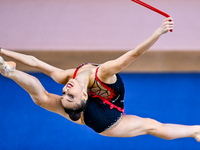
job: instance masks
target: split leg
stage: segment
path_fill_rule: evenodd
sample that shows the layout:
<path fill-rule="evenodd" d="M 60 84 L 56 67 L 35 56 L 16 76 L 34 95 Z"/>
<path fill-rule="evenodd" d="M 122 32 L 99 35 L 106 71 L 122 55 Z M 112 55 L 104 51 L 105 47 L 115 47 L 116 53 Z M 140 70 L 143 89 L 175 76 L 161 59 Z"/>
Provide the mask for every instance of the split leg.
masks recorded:
<path fill-rule="evenodd" d="M 116 137 L 131 137 L 148 134 L 164 139 L 170 140 L 179 138 L 183 138 L 190 137 L 195 138 L 199 143 L 200 141 L 200 126 L 198 125 L 194 126 L 190 126 L 174 124 L 164 124 L 157 121 L 153 119 L 147 118 L 142 118 L 132 115 L 126 115 L 122 117 L 122 118 L 115 126 L 107 130 L 100 134 L 107 136 Z"/>
<path fill-rule="evenodd" d="M 33 102 L 47 110 L 57 113 L 62 114 L 64 111 L 60 102 L 61 96 L 49 93 L 50 92 L 47 92 L 38 79 L 33 76 L 30 75 L 21 71 L 15 69 L 16 65 L 15 62 L 5 62 L 0 56 L 0 73 L 4 76 L 13 80 L 25 90 L 28 92 L 31 97 L 33 101 Z"/>

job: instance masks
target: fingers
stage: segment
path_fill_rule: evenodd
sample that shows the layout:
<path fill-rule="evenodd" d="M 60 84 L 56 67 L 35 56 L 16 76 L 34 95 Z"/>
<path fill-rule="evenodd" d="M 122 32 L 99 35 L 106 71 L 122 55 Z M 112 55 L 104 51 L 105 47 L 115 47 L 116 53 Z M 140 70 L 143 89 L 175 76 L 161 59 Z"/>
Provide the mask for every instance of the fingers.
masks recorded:
<path fill-rule="evenodd" d="M 164 19 L 163 23 L 165 27 L 166 30 L 171 31 L 172 31 L 174 27 L 174 23 L 173 18 L 169 17 L 165 19 Z"/>
<path fill-rule="evenodd" d="M 165 25 L 174 25 L 174 22 L 172 18 L 170 17 L 165 19 L 163 20 L 165 21 L 163 21 Z"/>
<path fill-rule="evenodd" d="M 167 17 L 169 18 L 165 18 L 164 21 L 173 21 L 173 18 L 171 17 Z"/>

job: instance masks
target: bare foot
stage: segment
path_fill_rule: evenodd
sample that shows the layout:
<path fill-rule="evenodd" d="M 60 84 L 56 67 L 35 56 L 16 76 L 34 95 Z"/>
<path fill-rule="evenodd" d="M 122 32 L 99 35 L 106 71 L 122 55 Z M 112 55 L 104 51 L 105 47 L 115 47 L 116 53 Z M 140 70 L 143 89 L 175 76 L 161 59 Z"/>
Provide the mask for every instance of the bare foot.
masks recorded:
<path fill-rule="evenodd" d="M 14 71 L 16 67 L 16 63 L 11 61 L 7 62 L 6 63 L 0 55 L 0 73 L 5 76 L 7 76 L 13 72 L 14 72 Z"/>
<path fill-rule="evenodd" d="M 200 126 L 197 126 L 197 131 L 195 135 L 195 139 L 199 142 L 200 142 Z"/>
<path fill-rule="evenodd" d="M 1 69 L 5 68 L 5 64 L 6 65 L 2 57 L 0 55 L 0 69 Z"/>

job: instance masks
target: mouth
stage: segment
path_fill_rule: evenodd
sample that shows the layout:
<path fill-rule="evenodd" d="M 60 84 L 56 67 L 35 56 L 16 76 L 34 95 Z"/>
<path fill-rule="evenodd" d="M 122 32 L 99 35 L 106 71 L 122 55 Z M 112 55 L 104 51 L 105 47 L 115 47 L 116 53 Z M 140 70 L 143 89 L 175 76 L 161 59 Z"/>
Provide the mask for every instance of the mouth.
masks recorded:
<path fill-rule="evenodd" d="M 72 88 L 74 86 L 70 83 L 68 83 L 67 86 L 68 88 Z"/>

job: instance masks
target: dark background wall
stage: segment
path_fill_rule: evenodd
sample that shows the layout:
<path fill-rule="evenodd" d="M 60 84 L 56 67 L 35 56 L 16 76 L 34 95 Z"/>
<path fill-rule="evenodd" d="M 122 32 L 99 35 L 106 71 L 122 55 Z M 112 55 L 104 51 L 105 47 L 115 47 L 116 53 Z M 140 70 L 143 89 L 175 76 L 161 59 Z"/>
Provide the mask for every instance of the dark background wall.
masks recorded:
<path fill-rule="evenodd" d="M 86 126 L 75 124 L 56 114 L 47 111 L 34 104 L 27 93 L 15 83 L 11 80 L 0 76 L 0 121 L 0 149 L 22 149 L 36 150 L 35 149 L 52 150 L 64 149 L 71 150 L 84 150 L 92 149 L 99 150 L 103 149 L 107 150 L 118 149 L 131 150 L 129 149 L 139 150 L 154 149 L 171 150 L 200 150 L 200 145 L 194 139 L 188 138 L 169 141 L 148 135 L 131 138 L 112 138 L 99 135 Z M 200 124 L 199 115 L 200 97 L 199 93 L 200 77 L 199 73 L 135 73 L 130 74 L 121 74 L 122 78 L 124 79 L 126 91 L 125 98 L 125 110 L 126 114 L 132 114 L 140 116 L 153 118 L 164 123 L 174 123 L 191 125 Z M 47 90 L 53 93 L 60 94 L 63 86 L 57 84 L 44 74 L 36 73 L 31 73 L 39 79 Z"/>

